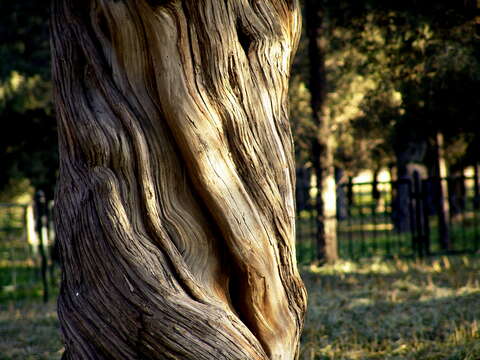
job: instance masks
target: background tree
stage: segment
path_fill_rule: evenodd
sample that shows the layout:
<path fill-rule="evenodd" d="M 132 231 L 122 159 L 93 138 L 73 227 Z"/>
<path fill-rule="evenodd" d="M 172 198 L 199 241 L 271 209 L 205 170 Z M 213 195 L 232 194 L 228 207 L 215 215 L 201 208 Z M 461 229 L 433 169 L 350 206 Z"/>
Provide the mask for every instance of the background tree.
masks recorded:
<path fill-rule="evenodd" d="M 60 135 L 60 175 L 56 196 L 57 228 L 63 265 L 62 286 L 58 304 L 59 317 L 65 341 L 65 359 L 107 358 L 126 359 L 295 359 L 305 308 L 305 292 L 296 267 L 294 240 L 294 170 L 292 140 L 288 120 L 287 97 L 290 66 L 300 33 L 300 16 L 297 1 L 273 0 L 259 2 L 225 1 L 126 1 L 96 0 L 86 1 L 54 0 L 52 17 L 53 70 Z"/>
<path fill-rule="evenodd" d="M 325 57 L 323 30 L 324 9 L 321 1 L 313 0 L 306 0 L 306 21 L 309 44 L 308 48 L 310 73 L 309 79 L 310 97 L 312 112 L 312 116 L 316 129 L 316 135 L 312 137 L 311 150 L 312 165 L 315 172 L 317 185 L 316 207 L 317 227 L 317 254 L 316 258 L 321 261 L 333 262 L 338 259 L 338 254 L 336 230 L 336 204 L 335 189 L 334 152 L 331 125 L 324 116 L 324 106 L 326 90 Z"/>
<path fill-rule="evenodd" d="M 471 97 L 478 83 L 478 40 L 474 35 L 474 12 L 465 8 L 464 4 L 447 0 L 438 2 L 389 4 L 368 0 L 358 2 L 330 1 L 317 1 L 316 6 L 322 6 L 322 45 L 325 56 L 324 69 L 323 121 L 330 124 L 337 170 L 346 169 L 349 176 L 357 174 L 362 169 L 370 169 L 375 173 L 381 168 L 396 166 L 394 176 L 399 179 L 410 176 L 412 164 L 424 164 L 431 176 L 436 176 L 435 170 L 439 165 L 430 154 L 434 154 L 437 134 L 445 134 L 445 151 L 448 155 L 449 168 L 459 167 L 463 159 L 467 159 L 468 144 L 475 135 L 468 130 L 475 122 L 479 112 L 472 107 L 476 102 Z M 409 191 L 405 186 L 399 188 L 395 202 L 395 223 L 397 231 L 410 231 L 407 201 Z M 306 82 L 310 81 L 304 69 L 308 64 L 309 57 L 300 47 L 304 59 L 296 60 L 296 74 Z M 302 133 L 315 133 L 308 121 L 303 121 Z M 440 189 L 438 198 L 448 198 Z M 303 118 L 312 117 L 305 111 Z M 322 67 L 314 66 L 316 71 Z"/>

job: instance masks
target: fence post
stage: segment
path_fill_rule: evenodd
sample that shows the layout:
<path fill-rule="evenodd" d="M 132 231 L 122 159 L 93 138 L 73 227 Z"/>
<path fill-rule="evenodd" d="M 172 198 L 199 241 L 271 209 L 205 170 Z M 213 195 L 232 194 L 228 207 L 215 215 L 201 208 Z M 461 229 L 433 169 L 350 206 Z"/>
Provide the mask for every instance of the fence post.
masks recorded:
<path fill-rule="evenodd" d="M 38 235 L 39 243 L 39 251 L 41 259 L 41 274 L 43 286 L 43 298 L 44 302 L 48 302 L 49 294 L 49 289 L 47 277 L 48 261 L 47 259 L 46 248 L 48 236 L 47 227 L 47 207 L 45 193 L 40 190 L 36 192 L 35 197 L 36 223 L 36 230 Z"/>

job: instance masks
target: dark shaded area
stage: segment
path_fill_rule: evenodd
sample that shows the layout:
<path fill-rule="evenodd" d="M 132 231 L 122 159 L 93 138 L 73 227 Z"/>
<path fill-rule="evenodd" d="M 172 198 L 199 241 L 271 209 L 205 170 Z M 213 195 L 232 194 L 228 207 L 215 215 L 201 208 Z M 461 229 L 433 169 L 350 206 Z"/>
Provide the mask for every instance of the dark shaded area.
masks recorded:
<path fill-rule="evenodd" d="M 27 1 L 17 2 L 1 2 L 0 8 L 0 85 L 2 92 L 0 99 L 0 169 L 0 192 L 10 189 L 15 194 L 15 184 L 26 177 L 34 188 L 43 188 L 49 198 L 53 198 L 53 191 L 58 167 L 56 125 L 52 107 L 50 76 L 50 56 L 48 26 L 49 6 L 45 2 Z"/>
<path fill-rule="evenodd" d="M 5 80 L 13 70 L 30 75 L 40 74 L 45 78 L 49 78 L 50 74 L 50 56 L 48 30 L 48 21 L 49 7 L 47 3 L 29 0 L 18 2 L 13 2 L 5 1 L 0 3 L 0 60 L 0 80 Z"/>

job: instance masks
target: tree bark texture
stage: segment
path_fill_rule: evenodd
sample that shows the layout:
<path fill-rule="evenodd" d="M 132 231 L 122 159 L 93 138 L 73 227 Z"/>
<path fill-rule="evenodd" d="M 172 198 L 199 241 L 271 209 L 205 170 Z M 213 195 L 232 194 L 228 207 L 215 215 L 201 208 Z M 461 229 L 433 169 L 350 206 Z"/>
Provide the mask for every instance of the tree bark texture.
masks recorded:
<path fill-rule="evenodd" d="M 299 6 L 297 0 L 82 0 L 54 0 L 52 11 L 52 51 L 61 162 L 56 198 L 56 224 L 63 267 L 58 309 L 65 346 L 64 359 L 294 359 L 297 355 L 306 304 L 306 293 L 295 260 L 294 166 L 291 134 L 288 119 L 287 92 L 291 62 L 300 34 Z"/>
<path fill-rule="evenodd" d="M 332 141 L 333 137 L 330 129 L 330 125 L 323 115 L 323 108 L 325 100 L 326 86 L 325 60 L 324 47 L 322 43 L 322 3 L 318 0 L 306 0 L 306 17 L 307 33 L 309 38 L 310 84 L 312 115 L 317 128 L 317 133 L 312 144 L 312 163 L 315 171 L 318 191 L 316 200 L 317 218 L 317 259 L 322 262 L 335 262 L 338 258 L 337 231 L 336 195 L 333 145 Z"/>

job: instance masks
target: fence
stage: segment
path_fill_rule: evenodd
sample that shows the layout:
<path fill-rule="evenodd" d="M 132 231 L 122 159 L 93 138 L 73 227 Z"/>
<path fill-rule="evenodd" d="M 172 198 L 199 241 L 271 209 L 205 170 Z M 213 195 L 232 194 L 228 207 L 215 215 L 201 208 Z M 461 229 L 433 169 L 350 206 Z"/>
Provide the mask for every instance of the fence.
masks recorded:
<path fill-rule="evenodd" d="M 432 177 L 422 180 L 417 172 L 413 177 L 389 182 L 346 183 L 337 187 L 337 237 L 340 257 L 353 259 L 372 256 L 422 256 L 434 254 L 465 253 L 477 252 L 480 248 L 480 202 L 478 178 L 461 176 L 441 179 Z M 297 248 L 300 262 L 307 263 L 314 259 L 317 232 L 315 202 L 317 189 L 308 183 L 300 181 L 297 191 Z"/>
<path fill-rule="evenodd" d="M 40 192 L 36 196 L 34 204 L 0 204 L 0 300 L 20 300 L 24 298 L 42 298 L 47 301 L 52 287 L 56 282 L 55 269 L 49 255 L 50 249 L 53 244 L 53 228 L 51 218 L 51 204 L 47 205 L 44 195 Z"/>
<path fill-rule="evenodd" d="M 480 210 L 479 179 L 475 177 L 452 177 L 444 179 L 433 178 L 421 179 L 417 174 L 411 178 L 390 182 L 345 183 L 337 187 L 337 236 L 340 257 L 355 259 L 372 256 L 423 256 L 433 254 L 446 254 L 458 252 L 475 252 L 480 250 Z M 34 205 L 0 204 L 0 299 L 20 299 L 24 297 L 42 297 L 47 300 L 51 289 L 56 287 L 58 275 L 50 256 L 54 238 L 51 211 L 52 204 L 47 205 L 44 196 L 39 192 Z M 311 183 L 310 173 L 297 175 L 297 255 L 300 263 L 309 263 L 315 259 L 317 234 L 316 189 Z"/>

